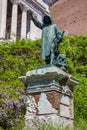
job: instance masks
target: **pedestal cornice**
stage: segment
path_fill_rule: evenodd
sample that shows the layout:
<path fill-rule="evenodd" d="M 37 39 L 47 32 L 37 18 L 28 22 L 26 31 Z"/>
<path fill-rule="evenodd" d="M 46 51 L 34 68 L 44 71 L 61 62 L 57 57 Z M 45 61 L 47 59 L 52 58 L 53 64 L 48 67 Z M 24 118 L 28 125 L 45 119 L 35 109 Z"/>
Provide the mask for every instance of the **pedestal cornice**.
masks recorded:
<path fill-rule="evenodd" d="M 37 68 L 33 70 L 27 72 L 26 75 L 27 76 L 23 76 L 19 77 L 19 80 L 25 83 L 26 85 L 27 83 L 26 89 L 29 93 L 36 92 L 47 91 L 51 90 L 60 91 L 64 93 L 69 94 L 67 95 L 72 95 L 72 91 L 74 86 L 80 82 L 75 78 L 74 78 L 69 74 L 66 73 L 66 72 L 55 66 L 44 66 L 46 67 Z M 62 87 L 62 91 L 61 91 L 61 87 Z M 72 88 L 69 88 L 70 87 Z"/>

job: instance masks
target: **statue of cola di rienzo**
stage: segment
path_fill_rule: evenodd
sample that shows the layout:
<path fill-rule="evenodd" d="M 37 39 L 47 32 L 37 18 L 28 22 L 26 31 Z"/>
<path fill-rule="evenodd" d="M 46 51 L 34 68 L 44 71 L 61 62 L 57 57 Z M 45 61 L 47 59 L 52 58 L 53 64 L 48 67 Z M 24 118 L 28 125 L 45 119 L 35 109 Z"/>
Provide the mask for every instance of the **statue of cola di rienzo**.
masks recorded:
<path fill-rule="evenodd" d="M 38 20 L 36 17 L 34 17 L 33 13 L 30 13 L 31 19 L 37 27 L 41 29 L 42 31 L 42 35 L 41 42 L 42 40 L 41 49 L 41 57 L 44 61 L 45 59 L 46 64 L 51 64 L 51 65 L 53 64 L 57 66 L 65 71 L 67 67 L 66 58 L 64 54 L 59 54 L 58 47 L 59 49 L 59 45 L 62 41 L 64 33 L 64 30 L 62 33 L 59 28 L 56 24 L 53 23 L 52 16 L 49 14 L 45 14 L 43 17 L 42 23 L 39 21 Z"/>

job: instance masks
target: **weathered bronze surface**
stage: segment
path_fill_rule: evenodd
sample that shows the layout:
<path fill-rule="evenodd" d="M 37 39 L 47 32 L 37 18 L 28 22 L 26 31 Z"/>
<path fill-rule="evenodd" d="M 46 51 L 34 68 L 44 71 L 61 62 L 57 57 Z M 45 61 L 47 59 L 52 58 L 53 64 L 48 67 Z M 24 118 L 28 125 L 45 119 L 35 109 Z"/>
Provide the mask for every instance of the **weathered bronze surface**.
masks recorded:
<path fill-rule="evenodd" d="M 58 52 L 59 45 L 61 42 L 63 38 L 64 32 L 65 31 L 61 32 L 59 28 L 56 24 L 53 24 L 53 21 L 51 15 L 49 14 L 44 15 L 42 23 L 37 20 L 38 19 L 34 17 L 32 13 L 30 14 L 31 16 L 31 18 L 34 23 L 38 28 L 42 29 L 42 36 L 41 41 L 42 39 L 41 50 L 41 54 L 42 60 L 43 58 L 46 62 L 46 64 L 54 64 L 59 67 L 60 67 L 59 63 L 60 64 L 59 62 L 58 64 L 59 58 L 58 60 L 59 56 L 59 50 Z M 61 55 L 62 63 L 61 61 L 61 67 L 63 64 L 63 68 L 62 66 L 61 69 L 66 70 L 67 66 L 66 61 L 65 62 L 66 58 L 63 56 L 65 55 Z"/>

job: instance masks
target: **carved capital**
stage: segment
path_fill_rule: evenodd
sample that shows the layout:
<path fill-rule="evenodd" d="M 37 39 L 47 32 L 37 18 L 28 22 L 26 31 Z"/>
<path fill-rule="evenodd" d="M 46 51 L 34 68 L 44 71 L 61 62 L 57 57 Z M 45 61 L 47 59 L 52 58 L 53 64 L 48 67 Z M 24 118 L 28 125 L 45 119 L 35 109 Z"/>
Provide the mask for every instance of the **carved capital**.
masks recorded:
<path fill-rule="evenodd" d="M 18 4 L 22 1 L 20 0 L 10 0 L 12 3 L 17 5 Z"/>
<path fill-rule="evenodd" d="M 24 6 L 23 7 L 23 11 L 27 12 L 29 9 L 28 7 Z"/>
<path fill-rule="evenodd" d="M 27 12 L 29 9 L 27 6 L 21 5 L 20 6 L 21 10 Z"/>

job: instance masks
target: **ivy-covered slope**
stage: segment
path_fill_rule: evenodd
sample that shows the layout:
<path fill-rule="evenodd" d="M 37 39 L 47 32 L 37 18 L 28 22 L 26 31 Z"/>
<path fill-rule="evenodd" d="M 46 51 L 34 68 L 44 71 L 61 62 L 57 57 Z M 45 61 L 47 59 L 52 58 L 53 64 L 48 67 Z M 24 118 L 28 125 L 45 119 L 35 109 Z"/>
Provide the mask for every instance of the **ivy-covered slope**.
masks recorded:
<path fill-rule="evenodd" d="M 25 103 L 26 99 L 24 88 L 24 84 L 21 83 L 18 79 L 19 76 L 21 76 L 25 75 L 27 71 L 32 69 L 36 66 L 39 66 L 44 63 L 40 58 L 40 40 L 32 41 L 27 40 L 29 41 L 21 40 L 23 41 L 19 41 L 10 43 L 2 43 L 0 46 L 0 126 L 1 126 L 5 129 L 12 126 L 20 125 L 22 123 L 20 123 L 21 121 L 24 122 L 25 107 Z"/>
<path fill-rule="evenodd" d="M 0 126 L 5 128 L 5 129 L 11 126 L 14 126 L 20 124 L 21 120 L 23 122 L 25 111 L 25 102 L 26 98 L 25 96 L 24 85 L 18 80 L 18 76 L 22 76 L 26 74 L 27 71 L 32 69 L 35 67 L 40 66 L 45 64 L 44 61 L 41 60 L 40 55 L 40 40 L 33 41 L 27 40 L 21 40 L 23 41 L 19 41 L 12 43 L 4 43 L 0 45 Z M 75 120 L 77 120 L 80 118 L 87 120 L 87 37 L 85 36 L 67 36 L 69 37 L 64 37 L 63 41 L 60 46 L 60 53 L 62 53 L 66 54 L 68 64 L 68 68 L 67 72 L 79 79 L 80 83 L 80 84 L 75 87 L 74 90 L 74 110 Z"/>
<path fill-rule="evenodd" d="M 79 120 L 80 118 L 82 119 L 86 119 L 87 121 L 87 36 L 69 36 L 64 38 L 63 43 L 61 43 L 60 48 L 60 52 L 64 53 L 65 54 L 66 54 L 68 65 L 68 72 L 74 76 L 74 77 L 78 78 L 80 82 L 74 89 L 74 112 L 75 120 Z"/>

